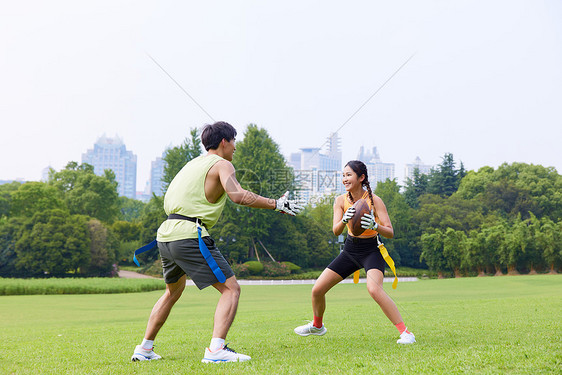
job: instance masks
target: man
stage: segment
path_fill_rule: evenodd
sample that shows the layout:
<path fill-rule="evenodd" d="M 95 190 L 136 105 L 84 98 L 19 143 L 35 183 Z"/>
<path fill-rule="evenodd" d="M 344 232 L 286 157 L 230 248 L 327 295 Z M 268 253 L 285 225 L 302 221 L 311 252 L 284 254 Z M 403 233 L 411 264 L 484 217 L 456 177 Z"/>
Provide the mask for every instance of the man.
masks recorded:
<path fill-rule="evenodd" d="M 215 312 L 213 333 L 210 345 L 205 351 L 202 362 L 213 363 L 250 360 L 249 356 L 235 352 L 224 344 L 226 336 L 236 314 L 240 292 L 240 287 L 231 268 L 214 244 L 207 231 L 217 223 L 226 201 L 226 194 L 236 204 L 265 209 L 271 209 L 291 215 L 297 214 L 302 208 L 293 201 L 287 200 L 287 193 L 277 200 L 266 198 L 250 192 L 242 188 L 235 177 L 235 170 L 231 162 L 235 148 L 236 129 L 226 122 L 218 122 L 203 128 L 201 139 L 207 153 L 188 162 L 171 182 L 164 198 L 164 208 L 168 218 L 159 228 L 157 234 L 158 247 L 160 252 L 166 288 L 164 295 L 157 301 L 150 315 L 143 342 L 135 348 L 131 361 L 154 360 L 162 358 L 153 351 L 153 342 L 158 332 L 165 322 L 173 306 L 181 295 L 186 286 L 186 273 L 201 290 L 210 285 L 221 293 Z"/>

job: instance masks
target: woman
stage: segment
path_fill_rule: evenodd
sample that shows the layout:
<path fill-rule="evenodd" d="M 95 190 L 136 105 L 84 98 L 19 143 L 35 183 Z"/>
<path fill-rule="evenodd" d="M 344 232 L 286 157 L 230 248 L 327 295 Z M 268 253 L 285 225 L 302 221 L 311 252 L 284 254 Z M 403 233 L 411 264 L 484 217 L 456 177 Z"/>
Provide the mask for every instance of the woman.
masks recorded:
<path fill-rule="evenodd" d="M 346 239 L 343 252 L 330 263 L 317 280 L 312 290 L 312 303 L 314 320 L 308 324 L 295 328 L 295 333 L 302 336 L 315 335 L 323 335 L 328 331 L 322 322 L 322 318 L 326 307 L 325 295 L 331 288 L 360 268 L 365 268 L 367 276 L 367 288 L 370 295 L 379 305 L 384 313 L 400 332 L 400 338 L 396 342 L 402 344 L 410 344 L 415 342 L 415 336 L 407 330 L 400 313 L 392 299 L 387 295 L 383 288 L 384 260 L 378 248 L 377 234 L 391 239 L 394 235 L 393 228 L 386 208 L 381 198 L 373 194 L 369 183 L 366 165 L 360 161 L 354 160 L 347 163 L 343 171 L 343 182 L 347 193 L 336 197 L 333 209 L 333 231 L 336 236 L 340 235 L 347 224 L 349 234 Z M 361 218 L 362 228 L 367 229 L 360 235 L 354 235 L 348 222 L 355 214 L 354 202 L 362 198 L 368 202 L 372 215 L 366 214 Z"/>

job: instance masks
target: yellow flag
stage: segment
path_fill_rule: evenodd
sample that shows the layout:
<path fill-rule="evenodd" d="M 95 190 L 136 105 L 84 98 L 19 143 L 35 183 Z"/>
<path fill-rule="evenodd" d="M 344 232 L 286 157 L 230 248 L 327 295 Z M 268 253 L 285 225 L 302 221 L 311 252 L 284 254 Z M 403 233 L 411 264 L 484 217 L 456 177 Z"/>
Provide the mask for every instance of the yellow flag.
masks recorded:
<path fill-rule="evenodd" d="M 388 252 L 384 244 L 380 243 L 380 245 L 378 245 L 380 251 L 384 259 L 393 272 L 395 277 L 392 286 L 393 290 L 397 288 L 397 283 L 398 281 L 396 273 L 395 264 L 393 260 L 388 253 Z"/>
<path fill-rule="evenodd" d="M 358 270 L 354 272 L 353 281 L 356 284 L 358 284 L 359 280 L 360 271 Z"/>

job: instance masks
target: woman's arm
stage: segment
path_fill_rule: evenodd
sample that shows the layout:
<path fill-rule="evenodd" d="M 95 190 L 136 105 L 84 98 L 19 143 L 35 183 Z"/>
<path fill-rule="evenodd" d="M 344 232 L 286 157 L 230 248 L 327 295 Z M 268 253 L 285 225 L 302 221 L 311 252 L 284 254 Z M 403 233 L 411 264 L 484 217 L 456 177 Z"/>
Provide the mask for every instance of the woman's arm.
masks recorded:
<path fill-rule="evenodd" d="M 375 207 L 375 216 L 379 218 L 378 227 L 376 231 L 386 238 L 394 238 L 394 233 L 392 225 L 385 205 L 381 198 L 373 194 L 373 200 Z"/>
<path fill-rule="evenodd" d="M 334 235 L 339 236 L 343 231 L 346 225 L 346 224 L 342 222 L 342 218 L 344 213 L 343 196 L 338 196 L 334 202 L 333 211 L 333 231 Z"/>

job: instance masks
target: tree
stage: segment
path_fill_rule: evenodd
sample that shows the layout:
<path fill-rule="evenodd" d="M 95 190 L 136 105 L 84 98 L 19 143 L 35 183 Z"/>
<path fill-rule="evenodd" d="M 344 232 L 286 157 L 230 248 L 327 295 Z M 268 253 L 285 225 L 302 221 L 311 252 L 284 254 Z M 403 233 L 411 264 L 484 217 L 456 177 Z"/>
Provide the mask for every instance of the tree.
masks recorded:
<path fill-rule="evenodd" d="M 536 235 L 537 246 L 542 250 L 542 257 L 549 267 L 550 269 L 550 273 L 556 273 L 555 266 L 562 263 L 562 221 L 559 222 L 558 225 L 549 218 L 545 216 L 541 221 L 541 229 Z"/>
<path fill-rule="evenodd" d="M 0 277 L 11 277 L 24 276 L 17 268 L 16 265 L 18 260 L 15 248 L 16 241 L 19 239 L 19 234 L 23 226 L 24 221 L 30 220 L 22 217 L 15 217 L 8 219 L 4 218 L 0 220 Z"/>
<path fill-rule="evenodd" d="M 413 213 L 414 220 L 418 223 L 422 231 L 426 231 L 434 228 L 438 228 L 445 232 L 449 227 L 458 230 L 468 231 L 479 228 L 483 220 L 482 210 L 479 202 L 463 199 L 455 194 L 447 198 L 436 195 L 426 194 L 420 197 L 420 208 Z"/>
<path fill-rule="evenodd" d="M 119 216 L 119 220 L 122 220 L 130 222 L 139 219 L 145 206 L 145 203 L 141 201 L 135 199 L 131 199 L 127 197 L 122 196 L 118 198 Z"/>
<path fill-rule="evenodd" d="M 509 232 L 507 232 L 506 237 L 505 245 L 502 249 L 504 258 L 506 261 L 508 270 L 508 274 L 520 274 L 516 267 L 524 265 L 521 264 L 528 247 L 531 245 L 531 240 L 527 222 L 521 219 L 521 215 L 518 215 L 511 227 Z"/>
<path fill-rule="evenodd" d="M 464 168 L 461 162 L 461 167 L 458 171 L 455 167 L 455 162 L 452 153 L 446 153 L 442 159 L 442 163 L 438 165 L 438 167 L 431 170 L 429 177 L 429 181 L 427 189 L 427 193 L 435 194 L 446 197 L 452 195 L 458 188 L 461 180 L 465 173 Z"/>
<path fill-rule="evenodd" d="M 495 275 L 499 276 L 503 275 L 502 269 L 507 266 L 507 260 L 505 248 L 506 248 L 506 235 L 508 230 L 503 222 L 499 222 L 494 225 L 487 226 L 483 231 L 485 238 L 485 247 L 488 254 L 492 253 L 495 255 L 491 257 L 495 270 Z"/>
<path fill-rule="evenodd" d="M 111 223 L 118 217 L 118 201 L 117 184 L 114 173 L 110 170 L 104 170 L 104 176 L 96 176 L 92 166 L 87 164 L 78 165 L 76 162 L 70 162 L 64 169 L 51 175 L 49 183 L 53 185 L 63 193 L 66 204 L 71 214 L 77 214 L 86 215 L 98 219 L 103 222 Z"/>
<path fill-rule="evenodd" d="M 10 211 L 12 198 L 12 193 L 18 190 L 21 184 L 20 182 L 14 182 L 0 185 L 0 218 L 8 216 Z"/>
<path fill-rule="evenodd" d="M 90 239 L 90 259 L 88 265 L 81 270 L 83 274 L 90 276 L 102 277 L 107 276 L 115 276 L 114 271 L 114 265 L 116 260 L 115 255 L 115 250 L 117 246 L 117 242 L 113 234 L 97 219 L 92 219 L 87 222 L 87 227 Z"/>
<path fill-rule="evenodd" d="M 484 166 L 477 171 L 468 171 L 465 176 L 461 181 L 457 190 L 457 194 L 464 199 L 469 200 L 481 197 L 485 191 L 488 184 L 493 181 L 494 168 L 488 166 Z"/>
<path fill-rule="evenodd" d="M 44 274 L 63 275 L 71 270 L 77 273 L 88 265 L 91 256 L 90 251 L 90 238 L 86 224 L 87 218 L 81 215 L 70 215 L 61 209 L 54 209 L 35 213 L 33 217 L 23 226 L 21 237 L 17 240 L 15 248 L 18 259 L 16 265 L 19 269 L 24 271 L 29 275 L 40 275 Z"/>
<path fill-rule="evenodd" d="M 55 187 L 42 182 L 28 182 L 19 186 L 19 189 L 12 193 L 12 197 L 10 213 L 14 216 L 24 216 L 31 217 L 36 212 L 52 209 L 60 209 L 67 210 L 59 192 Z"/>
<path fill-rule="evenodd" d="M 466 242 L 465 260 L 464 262 L 467 266 L 467 268 L 476 270 L 479 276 L 484 276 L 486 269 L 490 263 L 490 255 L 487 251 L 486 242 L 486 237 L 484 231 L 475 230 L 471 230 Z"/>
<path fill-rule="evenodd" d="M 525 220 L 525 224 L 527 225 L 527 233 L 525 255 L 524 259 L 526 268 L 528 268 L 531 274 L 536 274 L 536 268 L 544 268 L 545 264 L 542 252 L 539 245 L 539 238 L 541 235 L 541 223 L 531 211 L 529 219 Z"/>
<path fill-rule="evenodd" d="M 498 211 L 504 216 L 514 219 L 519 214 L 524 219 L 530 218 L 530 211 L 540 219 L 544 216 L 550 217 L 554 222 L 562 219 L 562 178 L 553 167 L 547 168 L 540 166 L 518 163 L 509 164 L 504 163 L 496 170 L 490 167 L 483 167 L 476 172 L 470 171 L 460 184 L 458 194 L 465 199 L 481 201 L 485 213 Z"/>
<path fill-rule="evenodd" d="M 201 142 L 197 128 L 192 128 L 190 131 L 190 138 L 185 138 L 184 142 L 180 145 L 167 150 L 163 159 L 165 163 L 164 170 L 164 174 L 162 178 L 165 191 L 178 172 L 184 167 L 186 163 L 202 154 Z"/>
<path fill-rule="evenodd" d="M 279 197 L 286 191 L 292 189 L 292 171 L 286 164 L 283 155 L 279 152 L 279 147 L 271 138 L 266 130 L 250 123 L 245 131 L 243 140 L 236 143 L 237 150 L 234 155 L 233 164 L 236 169 L 236 176 L 242 187 L 255 193 L 268 197 Z M 269 210 L 264 210 L 236 205 L 228 200 L 221 219 L 218 224 L 219 228 L 227 223 L 234 223 L 240 226 L 240 237 L 245 239 L 249 258 L 254 253 L 256 244 L 267 239 L 270 234 L 270 228 L 279 227 L 275 224 L 280 220 L 280 215 Z"/>
<path fill-rule="evenodd" d="M 408 178 L 406 184 L 404 195 L 405 200 L 408 205 L 413 208 L 419 208 L 419 197 L 422 195 L 427 193 L 429 179 L 428 175 L 419 172 L 419 168 L 415 167 L 413 174 L 413 179 Z"/>
<path fill-rule="evenodd" d="M 456 278 L 461 276 L 460 270 L 465 263 L 467 238 L 464 231 L 457 231 L 451 228 L 447 228 L 443 238 L 443 256 L 447 262 L 448 268 L 452 269 Z"/>
<path fill-rule="evenodd" d="M 444 233 L 439 229 L 437 229 L 432 233 L 427 232 L 421 235 L 421 242 L 422 252 L 420 256 L 420 261 L 424 260 L 426 262 L 430 270 L 438 271 L 438 277 L 443 279 L 443 272 L 449 271 L 450 269 L 447 264 L 447 262 L 443 254 L 443 249 Z"/>

